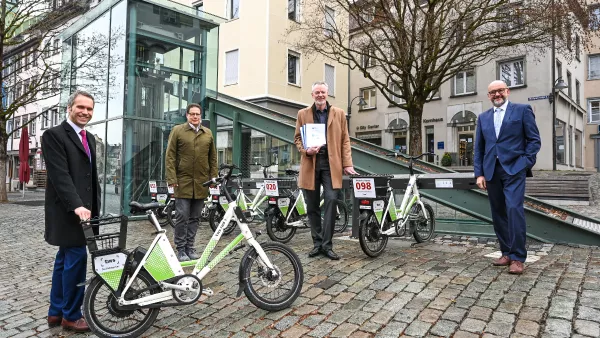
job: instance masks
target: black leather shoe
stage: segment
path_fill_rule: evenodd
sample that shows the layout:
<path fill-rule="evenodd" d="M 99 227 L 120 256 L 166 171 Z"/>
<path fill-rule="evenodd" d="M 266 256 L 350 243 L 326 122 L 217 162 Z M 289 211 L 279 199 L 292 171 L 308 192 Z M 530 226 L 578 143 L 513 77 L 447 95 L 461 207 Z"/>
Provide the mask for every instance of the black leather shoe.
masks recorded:
<path fill-rule="evenodd" d="M 321 253 L 321 249 L 318 247 L 314 248 L 313 247 L 313 251 L 312 249 L 308 254 L 309 257 L 311 258 L 316 256 L 320 254 Z"/>
<path fill-rule="evenodd" d="M 338 260 L 341 258 L 332 250 L 328 250 L 323 254 L 332 260 Z"/>

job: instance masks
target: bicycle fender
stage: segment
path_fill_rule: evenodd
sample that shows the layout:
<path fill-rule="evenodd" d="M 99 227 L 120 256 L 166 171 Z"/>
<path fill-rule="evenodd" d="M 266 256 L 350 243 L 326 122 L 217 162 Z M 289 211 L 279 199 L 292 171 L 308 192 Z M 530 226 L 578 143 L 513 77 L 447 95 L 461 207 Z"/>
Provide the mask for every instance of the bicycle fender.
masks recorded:
<path fill-rule="evenodd" d="M 219 205 L 217 204 L 212 203 L 212 204 L 208 206 L 209 211 L 210 210 L 214 209 Z"/>
<path fill-rule="evenodd" d="M 363 211 L 360 215 L 358 219 L 359 219 L 359 221 L 367 219 L 369 215 L 369 212 Z"/>
<path fill-rule="evenodd" d="M 264 214 L 267 215 L 271 215 L 275 214 L 280 211 L 277 207 L 271 206 L 265 210 Z"/>
<path fill-rule="evenodd" d="M 247 286 L 247 281 L 243 279 L 244 272 L 243 270 L 246 262 L 251 254 L 256 252 L 256 250 L 252 247 L 250 247 L 250 249 L 246 251 L 241 260 L 240 261 L 239 271 L 238 275 L 239 281 L 239 286 L 238 290 L 236 294 L 236 298 L 240 297 Z"/>

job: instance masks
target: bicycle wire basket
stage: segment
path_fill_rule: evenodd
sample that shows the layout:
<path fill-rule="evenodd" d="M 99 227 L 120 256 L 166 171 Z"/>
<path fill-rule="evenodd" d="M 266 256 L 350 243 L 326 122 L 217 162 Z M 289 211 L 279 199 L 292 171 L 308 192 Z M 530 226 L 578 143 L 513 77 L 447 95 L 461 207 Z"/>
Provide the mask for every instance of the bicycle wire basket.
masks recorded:
<path fill-rule="evenodd" d="M 108 216 L 99 218 L 95 218 L 88 221 L 83 221 L 82 225 L 87 246 L 89 251 L 92 256 L 104 255 L 112 253 L 121 252 L 126 248 L 127 229 L 128 219 L 125 215 L 121 215 L 119 216 Z M 119 225 L 118 232 L 115 232 L 114 229 L 117 224 Z M 101 233 L 101 230 L 114 231 L 112 232 Z"/>

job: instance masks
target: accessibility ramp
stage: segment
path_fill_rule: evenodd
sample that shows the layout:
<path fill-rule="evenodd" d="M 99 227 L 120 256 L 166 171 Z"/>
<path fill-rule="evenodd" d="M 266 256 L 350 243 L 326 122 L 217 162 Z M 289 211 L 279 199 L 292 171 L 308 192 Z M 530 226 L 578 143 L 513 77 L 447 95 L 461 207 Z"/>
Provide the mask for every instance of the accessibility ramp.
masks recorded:
<path fill-rule="evenodd" d="M 527 226 L 527 233 L 529 237 L 543 242 L 580 244 L 585 245 L 600 245 L 600 220 L 585 216 L 564 208 L 552 205 L 526 195 L 525 199 Z M 285 141 L 293 142 L 295 130 L 296 117 L 283 114 L 224 94 L 218 94 L 217 98 L 208 98 L 209 106 L 208 117 L 211 121 L 216 120 L 215 115 L 232 120 L 234 124 L 234 133 L 237 125 L 248 127 Z M 491 224 L 492 220 L 487 194 L 477 189 L 469 190 L 441 189 L 428 189 L 421 192 L 423 196 L 440 204 Z M 366 174 L 408 174 L 408 162 L 401 159 L 395 159 L 384 155 L 393 151 L 351 137 L 353 162 L 356 169 Z M 415 171 L 425 174 L 444 173 L 454 173 L 454 171 L 419 160 L 414 166 Z M 211 128 L 216 132 L 216 124 L 211 124 Z"/>

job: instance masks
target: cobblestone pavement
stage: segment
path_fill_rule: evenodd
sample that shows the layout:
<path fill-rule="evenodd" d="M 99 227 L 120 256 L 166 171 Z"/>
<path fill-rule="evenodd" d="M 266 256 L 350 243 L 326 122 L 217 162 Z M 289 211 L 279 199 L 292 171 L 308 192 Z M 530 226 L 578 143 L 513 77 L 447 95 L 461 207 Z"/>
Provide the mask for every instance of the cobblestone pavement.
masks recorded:
<path fill-rule="evenodd" d="M 315 337 L 395 337 L 403 334 L 407 336 L 474 337 L 600 337 L 600 249 L 538 244 L 530 244 L 529 251 L 541 257 L 536 263 L 527 264 L 526 273 L 520 276 L 509 275 L 506 268 L 493 267 L 484 255 L 496 250 L 495 245 L 485 241 L 464 240 L 461 246 L 442 241 L 413 246 L 409 240 L 390 240 L 387 249 L 379 258 L 371 259 L 363 254 L 357 241 L 338 238 L 334 240 L 335 249 L 343 258 L 339 261 L 331 261 L 325 258 L 307 258 L 307 252 L 311 246 L 309 234 L 305 230 L 292 240 L 291 245 L 301 258 L 305 275 L 303 292 L 290 309 L 273 313 L 256 308 L 243 296 L 236 299 L 238 266 L 243 249 L 225 259 L 217 270 L 207 276 L 203 283 L 215 290 L 215 294 L 193 306 L 163 309 L 153 327 L 146 332 L 147 337 L 246 337 L 250 336 Z M 43 223 L 42 208 L 10 204 L 0 206 L 0 271 L 0 337 L 84 337 L 57 328 L 49 329 L 44 321 L 47 311 L 53 259 L 56 249 L 43 242 Z M 129 230 L 128 248 L 149 244 L 151 227 L 145 222 L 131 222 Z M 211 233 L 204 223 L 198 234 L 198 244 L 206 243 Z M 258 238 L 263 241 L 268 237 L 264 234 Z"/>

